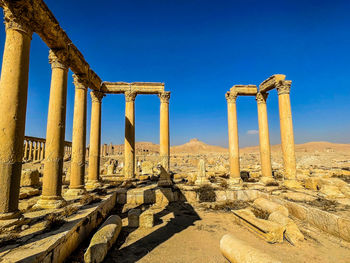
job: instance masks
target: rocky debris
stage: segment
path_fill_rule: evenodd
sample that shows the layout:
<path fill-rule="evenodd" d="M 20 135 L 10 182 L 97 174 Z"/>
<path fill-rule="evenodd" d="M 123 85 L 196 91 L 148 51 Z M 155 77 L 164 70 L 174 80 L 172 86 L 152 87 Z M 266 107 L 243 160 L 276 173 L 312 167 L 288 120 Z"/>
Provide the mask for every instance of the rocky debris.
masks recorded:
<path fill-rule="evenodd" d="M 122 221 L 120 217 L 116 215 L 112 215 L 107 219 L 97 231 L 92 238 L 89 246 L 87 250 L 84 255 L 84 262 L 89 263 L 99 263 L 103 261 L 108 251 L 112 246 L 116 240 L 121 230 L 122 226 Z"/>
<path fill-rule="evenodd" d="M 139 216 L 139 226 L 145 228 L 152 228 L 154 225 L 154 212 L 149 209 L 145 211 Z"/>
<path fill-rule="evenodd" d="M 206 175 L 205 159 L 200 159 L 198 166 L 198 171 L 197 176 L 195 181 L 195 185 L 203 185 L 208 184 L 210 183 Z"/>
<path fill-rule="evenodd" d="M 142 175 L 152 175 L 153 173 L 154 164 L 152 162 L 148 161 L 144 161 L 143 163 L 142 161 L 141 167 Z"/>
<path fill-rule="evenodd" d="M 226 234 L 221 238 L 220 243 L 220 250 L 224 257 L 233 263 L 258 263 L 256 262 L 263 263 L 282 263 L 274 259 L 268 255 L 259 250 L 255 249 L 245 242 L 236 238 L 236 237 L 231 234 Z"/>

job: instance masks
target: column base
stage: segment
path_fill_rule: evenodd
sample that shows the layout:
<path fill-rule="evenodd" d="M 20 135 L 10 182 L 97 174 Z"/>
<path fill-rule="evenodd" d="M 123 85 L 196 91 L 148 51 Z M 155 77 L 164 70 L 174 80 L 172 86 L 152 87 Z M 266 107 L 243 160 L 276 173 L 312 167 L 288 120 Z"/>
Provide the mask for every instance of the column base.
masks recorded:
<path fill-rule="evenodd" d="M 18 209 L 17 211 L 5 213 L 0 213 L 0 220 L 4 220 L 15 219 L 19 218 L 23 215 L 22 214 Z"/>
<path fill-rule="evenodd" d="M 81 188 L 79 189 L 68 189 L 66 193 L 64 194 L 65 196 L 74 197 L 78 197 L 82 196 L 86 193 L 86 189 L 85 188 Z"/>
<path fill-rule="evenodd" d="M 55 209 L 60 208 L 66 205 L 66 201 L 60 196 L 50 197 L 41 196 L 38 202 L 33 206 L 34 208 L 49 209 Z"/>
<path fill-rule="evenodd" d="M 285 180 L 284 179 L 283 184 L 286 188 L 293 189 L 304 189 L 304 188 L 301 182 L 294 179 L 295 180 Z"/>
<path fill-rule="evenodd" d="M 243 181 L 242 180 L 239 176 L 239 178 L 234 178 L 230 177 L 228 181 L 229 186 L 236 186 L 242 184 Z"/>
<path fill-rule="evenodd" d="M 93 181 L 87 181 L 85 185 L 85 189 L 91 191 L 96 189 L 102 186 L 102 183 L 97 180 L 95 182 L 95 180 Z"/>
<path fill-rule="evenodd" d="M 270 184 L 275 182 L 275 180 L 272 176 L 270 177 L 265 177 L 267 176 L 259 178 L 259 182 L 260 182 L 265 185 Z"/>

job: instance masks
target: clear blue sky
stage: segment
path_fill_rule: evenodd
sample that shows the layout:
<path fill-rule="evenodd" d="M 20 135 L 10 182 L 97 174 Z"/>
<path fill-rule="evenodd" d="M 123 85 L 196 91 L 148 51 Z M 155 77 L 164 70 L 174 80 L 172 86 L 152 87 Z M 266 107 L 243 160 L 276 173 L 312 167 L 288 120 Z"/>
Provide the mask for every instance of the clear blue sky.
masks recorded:
<path fill-rule="evenodd" d="M 322 140 L 350 144 L 350 1 L 296 0 L 273 1 L 249 0 L 232 1 L 186 0 L 131 0 L 119 1 L 63 0 L 59 1 L 47 0 L 46 3 L 90 65 L 104 81 L 141 81 L 164 82 L 166 89 L 172 92 L 170 103 L 171 145 L 181 144 L 194 137 L 211 144 L 227 146 L 227 112 L 225 94 L 233 84 L 258 84 L 273 74 L 284 73 L 292 82 L 291 99 L 296 143 Z M 45 137 L 51 70 L 48 61 L 48 49 L 38 36 L 34 33 L 31 50 L 26 135 Z M 136 140 L 159 142 L 159 99 L 155 96 L 138 96 L 136 100 Z M 102 120 L 102 142 L 122 143 L 124 136 L 124 97 L 120 95 L 110 95 L 103 99 Z M 258 135 L 248 130 L 258 130 L 256 100 L 252 97 L 240 97 L 237 102 L 240 143 L 241 147 L 258 144 Z M 272 91 L 268 100 L 268 112 L 271 144 L 280 143 L 277 93 Z M 70 71 L 68 85 L 66 139 L 71 141 L 73 116 L 74 90 Z M 1 58 L 5 39 L 4 26 L 0 26 L 0 52 Z M 88 102 L 88 135 L 89 139 L 91 98 Z"/>

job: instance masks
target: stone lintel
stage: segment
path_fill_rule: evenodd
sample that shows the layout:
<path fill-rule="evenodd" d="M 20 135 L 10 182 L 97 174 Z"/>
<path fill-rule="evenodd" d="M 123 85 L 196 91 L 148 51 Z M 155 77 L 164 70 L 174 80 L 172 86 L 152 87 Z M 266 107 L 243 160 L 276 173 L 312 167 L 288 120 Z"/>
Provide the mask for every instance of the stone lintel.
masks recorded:
<path fill-rule="evenodd" d="M 68 65 L 75 75 L 85 75 L 89 77 L 88 81 L 90 82 L 90 88 L 94 90 L 99 90 L 104 92 L 104 88 L 101 84 L 101 78 L 93 71 L 85 60 L 83 55 L 73 43 L 65 32 L 60 26 L 57 20 L 53 14 L 49 9 L 43 0 L 20 1 L 4 0 L 0 0 L 0 6 L 5 9 L 7 9 L 11 12 L 12 16 L 20 20 L 24 20 L 33 31 L 36 32 L 51 50 L 64 50 L 68 52 L 69 62 L 68 60 Z M 60 59 L 64 59 L 63 54 L 57 52 L 56 56 Z"/>
<path fill-rule="evenodd" d="M 134 82 L 130 83 L 124 82 L 103 82 L 103 85 L 105 85 L 107 91 L 104 93 L 120 94 L 124 93 L 127 91 L 134 92 L 138 94 L 159 94 L 163 92 L 164 92 L 164 83 L 150 82 Z"/>
<path fill-rule="evenodd" d="M 246 96 L 255 96 L 257 93 L 257 86 L 255 85 L 234 85 L 230 90 L 231 93 L 236 93 L 237 95 Z"/>
<path fill-rule="evenodd" d="M 275 74 L 270 77 L 262 82 L 259 86 L 259 91 L 263 93 L 268 91 L 274 89 L 279 82 L 285 80 L 286 76 L 282 74 Z"/>

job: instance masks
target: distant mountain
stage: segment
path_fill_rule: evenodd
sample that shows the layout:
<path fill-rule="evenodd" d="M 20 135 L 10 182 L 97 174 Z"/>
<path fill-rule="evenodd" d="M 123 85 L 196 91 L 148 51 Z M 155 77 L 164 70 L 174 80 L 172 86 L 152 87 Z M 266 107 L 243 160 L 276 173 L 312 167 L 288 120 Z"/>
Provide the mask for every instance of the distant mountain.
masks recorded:
<path fill-rule="evenodd" d="M 171 153 L 191 153 L 189 154 L 198 153 L 224 153 L 229 151 L 227 150 L 229 149 L 218 146 L 209 145 L 197 139 L 191 139 L 190 141 L 182 145 L 175 146 L 171 147 Z"/>

